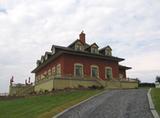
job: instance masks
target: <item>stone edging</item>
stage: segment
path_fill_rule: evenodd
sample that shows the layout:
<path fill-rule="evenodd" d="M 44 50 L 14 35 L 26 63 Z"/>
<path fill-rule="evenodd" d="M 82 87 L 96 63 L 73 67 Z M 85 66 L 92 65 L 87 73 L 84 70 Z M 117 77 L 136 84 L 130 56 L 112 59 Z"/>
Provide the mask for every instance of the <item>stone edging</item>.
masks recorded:
<path fill-rule="evenodd" d="M 160 118 L 156 110 L 155 111 L 155 107 L 152 100 L 150 92 L 151 92 L 151 87 L 148 91 L 147 95 L 148 97 L 149 104 L 150 110 L 154 118 Z"/>
<path fill-rule="evenodd" d="M 72 106 L 63 111 L 52 117 L 53 118 L 57 118 L 63 114 L 64 113 L 68 111 L 77 106 L 78 106 L 83 103 L 88 101 L 93 98 L 98 96 L 108 91 L 106 90 L 103 91 L 93 96 L 88 98 L 89 99 L 84 100 L 79 103 Z"/>

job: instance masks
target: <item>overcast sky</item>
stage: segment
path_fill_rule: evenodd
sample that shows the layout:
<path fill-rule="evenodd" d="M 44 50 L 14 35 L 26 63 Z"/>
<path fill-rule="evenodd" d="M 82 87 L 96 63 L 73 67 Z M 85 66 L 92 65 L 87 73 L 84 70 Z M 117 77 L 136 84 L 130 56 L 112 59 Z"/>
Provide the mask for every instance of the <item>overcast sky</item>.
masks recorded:
<path fill-rule="evenodd" d="M 36 60 L 40 58 L 46 51 L 50 51 L 52 44 L 66 46 L 78 38 L 79 33 L 83 30 L 86 34 L 87 43 L 91 43 L 96 42 L 101 47 L 108 45 L 112 46 L 114 56 L 121 57 L 127 59 L 122 64 L 132 67 L 134 69 L 128 71 L 128 77 L 134 78 L 138 77 L 142 81 L 147 82 L 151 82 L 155 81 L 155 76 L 160 74 L 160 4 L 160 0 L 89 0 L 64 0 L 63 2 L 59 0 L 0 0 L 0 93 L 8 91 L 9 80 L 13 74 L 15 82 L 22 82 L 30 76 L 34 81 L 34 75 L 30 72 L 36 67 Z"/>

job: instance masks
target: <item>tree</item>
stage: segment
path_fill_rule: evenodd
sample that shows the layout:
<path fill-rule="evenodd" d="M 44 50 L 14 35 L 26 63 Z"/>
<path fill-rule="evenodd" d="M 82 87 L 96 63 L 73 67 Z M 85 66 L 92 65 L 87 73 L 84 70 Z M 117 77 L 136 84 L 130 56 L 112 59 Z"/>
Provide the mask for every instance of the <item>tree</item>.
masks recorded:
<path fill-rule="evenodd" d="M 159 82 L 160 84 L 160 76 L 156 76 L 156 82 Z"/>

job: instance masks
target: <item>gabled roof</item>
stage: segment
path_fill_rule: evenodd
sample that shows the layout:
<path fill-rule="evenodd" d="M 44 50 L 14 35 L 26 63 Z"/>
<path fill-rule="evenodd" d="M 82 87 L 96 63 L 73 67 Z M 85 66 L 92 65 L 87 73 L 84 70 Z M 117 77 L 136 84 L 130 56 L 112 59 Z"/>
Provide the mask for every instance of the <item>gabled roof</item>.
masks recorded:
<path fill-rule="evenodd" d="M 78 39 L 76 40 L 69 45 L 68 47 L 72 47 L 75 43 L 79 42 L 83 44 L 84 43 L 80 40 Z"/>
<path fill-rule="evenodd" d="M 112 48 L 108 45 L 109 46 L 104 47 L 98 51 L 100 51 L 100 52 L 105 50 L 107 48 L 111 50 L 112 52 Z"/>
<path fill-rule="evenodd" d="M 86 43 L 84 45 L 83 43 L 81 40 L 78 39 L 73 42 L 68 46 L 66 47 L 70 48 L 74 45 L 76 45 L 74 44 L 78 42 L 78 41 L 82 43 L 83 44 L 85 48 L 85 49 L 89 47 L 90 45 Z"/>
<path fill-rule="evenodd" d="M 37 63 L 41 63 L 41 61 L 39 60 L 37 60 Z"/>
<path fill-rule="evenodd" d="M 94 45 L 98 46 L 96 47 L 99 48 L 99 46 L 95 43 L 92 44 L 87 48 L 86 49 L 90 48 Z"/>
<path fill-rule="evenodd" d="M 117 61 L 119 62 L 125 60 L 122 58 L 120 58 L 112 56 L 106 56 L 102 54 L 95 54 L 85 51 L 77 51 L 71 48 L 61 46 L 53 45 L 52 44 L 52 49 L 53 47 L 59 50 L 60 51 L 56 52 L 53 56 L 52 54 L 51 56 L 48 60 L 44 61 L 41 65 L 35 68 L 32 72 L 33 73 L 35 73 L 36 72 L 47 64 L 49 63 L 58 57 L 63 54 L 67 54 L 81 56 L 89 57 L 93 58 L 104 59 L 108 60 Z"/>
<path fill-rule="evenodd" d="M 44 57 L 42 54 L 41 59 L 41 60 L 45 58 Z"/>
<path fill-rule="evenodd" d="M 41 65 L 35 68 L 31 73 L 35 73 L 36 72 L 42 68 L 53 60 L 55 59 L 62 54 L 61 51 L 60 53 L 56 53 L 56 54 L 51 56 L 48 60 L 44 61 Z"/>
<path fill-rule="evenodd" d="M 45 56 L 48 55 L 50 55 L 51 57 L 52 53 L 50 52 L 45 52 Z"/>

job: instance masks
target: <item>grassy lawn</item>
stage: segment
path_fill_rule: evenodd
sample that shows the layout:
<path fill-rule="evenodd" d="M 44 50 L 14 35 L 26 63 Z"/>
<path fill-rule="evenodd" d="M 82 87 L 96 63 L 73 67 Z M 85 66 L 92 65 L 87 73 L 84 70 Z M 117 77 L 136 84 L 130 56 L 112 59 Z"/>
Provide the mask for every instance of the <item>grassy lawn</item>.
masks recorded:
<path fill-rule="evenodd" d="M 151 94 L 153 101 L 154 104 L 156 109 L 160 116 L 160 88 L 152 88 Z"/>
<path fill-rule="evenodd" d="M 54 115 L 75 104 L 96 94 L 103 90 L 86 90 L 82 91 L 82 90 L 80 91 L 66 92 L 62 92 L 55 95 L 33 96 L 35 97 L 33 97 L 23 98 L 14 100 L 2 101 L 1 99 L 0 104 L 0 118 L 50 118 Z"/>

